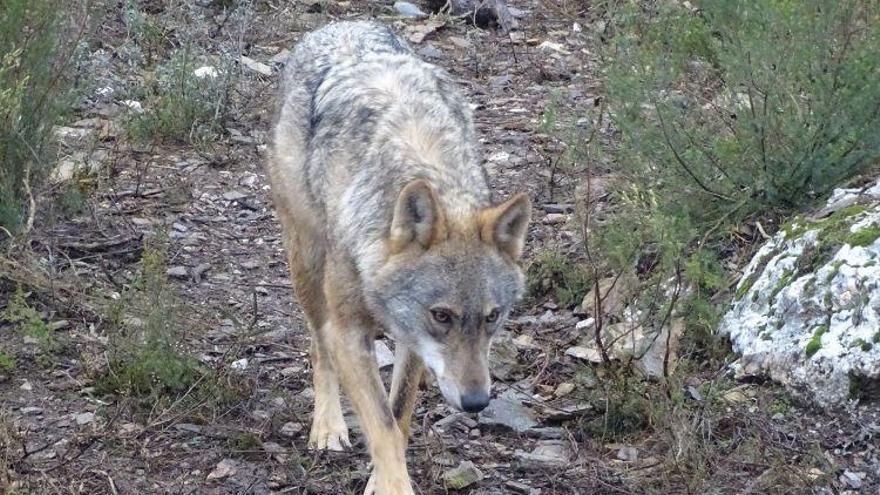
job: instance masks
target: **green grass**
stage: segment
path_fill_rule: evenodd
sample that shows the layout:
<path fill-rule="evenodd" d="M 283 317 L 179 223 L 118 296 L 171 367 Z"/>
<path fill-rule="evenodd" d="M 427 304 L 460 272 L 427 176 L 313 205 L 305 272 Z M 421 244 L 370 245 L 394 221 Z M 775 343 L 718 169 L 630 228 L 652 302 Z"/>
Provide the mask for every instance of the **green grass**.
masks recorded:
<path fill-rule="evenodd" d="M 106 316 L 109 339 L 108 352 L 108 365 L 96 379 L 96 387 L 100 393 L 118 395 L 130 399 L 144 410 L 155 408 L 156 404 L 217 405 L 240 399 L 243 383 L 197 360 L 186 350 L 185 343 L 187 333 L 198 329 L 198 324 L 183 311 L 183 305 L 167 282 L 164 248 L 155 246 L 145 249 L 140 262 L 137 277 L 119 299 L 108 308 Z"/>
<path fill-rule="evenodd" d="M 864 247 L 872 245 L 880 236 L 880 225 L 873 224 L 867 227 L 865 227 L 851 234 L 845 239 L 845 243 L 855 247 Z"/>

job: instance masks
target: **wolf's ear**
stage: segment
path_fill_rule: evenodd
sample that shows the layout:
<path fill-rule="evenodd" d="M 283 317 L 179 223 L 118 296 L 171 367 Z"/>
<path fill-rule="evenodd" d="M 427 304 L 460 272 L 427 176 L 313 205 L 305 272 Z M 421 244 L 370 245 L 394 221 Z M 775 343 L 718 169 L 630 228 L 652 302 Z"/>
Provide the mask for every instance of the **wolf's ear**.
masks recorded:
<path fill-rule="evenodd" d="M 522 253 L 531 211 L 531 202 L 525 194 L 520 193 L 501 204 L 483 211 L 481 215 L 481 238 L 486 242 L 494 244 L 502 251 L 514 259 L 518 259 Z"/>
<path fill-rule="evenodd" d="M 445 216 L 434 190 L 426 181 L 419 179 L 409 183 L 400 192 L 394 212 L 390 234 L 390 246 L 393 253 L 399 252 L 416 242 L 423 248 L 427 248 L 433 243 L 445 237 Z"/>

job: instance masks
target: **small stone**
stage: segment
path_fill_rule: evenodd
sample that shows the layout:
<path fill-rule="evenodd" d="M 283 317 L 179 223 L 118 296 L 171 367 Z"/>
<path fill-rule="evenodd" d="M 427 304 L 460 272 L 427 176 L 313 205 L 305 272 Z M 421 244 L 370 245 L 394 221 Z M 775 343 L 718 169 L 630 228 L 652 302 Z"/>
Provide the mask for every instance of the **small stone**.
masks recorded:
<path fill-rule="evenodd" d="M 783 413 L 779 412 L 777 413 L 775 413 L 771 418 L 772 420 L 777 421 L 781 421 L 785 419 L 785 415 Z"/>
<path fill-rule="evenodd" d="M 34 337 L 29 335 L 25 335 L 22 339 L 24 344 L 27 345 L 37 345 L 41 342 L 36 338 Z"/>
<path fill-rule="evenodd" d="M 443 52 L 439 50 L 439 49 L 432 45 L 427 45 L 419 49 L 417 53 L 422 57 L 429 59 L 443 59 Z"/>
<path fill-rule="evenodd" d="M 525 495 L 529 495 L 530 493 L 531 487 L 524 483 L 512 480 L 509 480 L 504 483 L 504 486 L 512 491 L 512 492 Z"/>
<path fill-rule="evenodd" d="M 44 410 L 42 408 L 34 406 L 27 406 L 29 407 L 24 407 L 19 410 L 22 415 L 29 416 L 42 415 Z"/>
<path fill-rule="evenodd" d="M 574 383 L 567 382 L 563 382 L 558 385 L 554 391 L 554 395 L 557 397 L 562 397 L 567 395 L 574 391 L 575 387 Z"/>
<path fill-rule="evenodd" d="M 91 412 L 86 412 L 82 413 L 76 414 L 74 418 L 76 423 L 81 426 L 86 425 L 92 423 L 95 419 L 95 414 Z"/>
<path fill-rule="evenodd" d="M 24 380 L 22 384 L 19 386 L 20 390 L 24 391 L 28 391 L 28 392 L 33 390 L 33 385 L 28 380 Z"/>
<path fill-rule="evenodd" d="M 237 190 L 229 191 L 223 194 L 223 198 L 229 201 L 238 201 L 249 196 Z"/>
<path fill-rule="evenodd" d="M 218 72 L 215 67 L 209 66 L 203 66 L 194 70 L 193 73 L 196 77 L 201 78 L 214 78 L 218 76 Z"/>
<path fill-rule="evenodd" d="M 401 1 L 396 1 L 393 5 L 394 9 L 403 16 L 414 19 L 423 19 L 428 17 L 428 14 L 423 11 L 417 6 L 409 2 Z"/>
<path fill-rule="evenodd" d="M 538 425 L 533 412 L 523 405 L 519 396 L 521 394 L 513 390 L 508 390 L 501 395 L 501 397 L 490 400 L 489 405 L 479 415 L 479 423 L 483 425 L 493 426 L 498 425 L 504 426 L 518 432 L 524 432 Z"/>
<path fill-rule="evenodd" d="M 565 352 L 564 354 L 572 357 L 594 363 L 603 363 L 601 352 L 595 349 L 583 346 L 574 346 L 569 348 Z"/>
<path fill-rule="evenodd" d="M 534 338 L 530 335 L 526 334 L 521 334 L 514 338 L 513 342 L 516 347 L 520 349 L 533 349 L 537 348 L 534 342 Z"/>
<path fill-rule="evenodd" d="M 543 206 L 545 213 L 551 214 L 555 213 L 559 214 L 570 213 L 574 212 L 574 205 L 570 203 L 548 203 Z"/>
<path fill-rule="evenodd" d="M 263 264 L 259 261 L 255 260 L 249 260 L 242 263 L 241 264 L 242 268 L 244 268 L 248 270 L 251 270 L 259 268 Z"/>
<path fill-rule="evenodd" d="M 231 363 L 230 368 L 236 371 L 243 371 L 247 369 L 249 362 L 247 358 L 242 358 Z"/>
<path fill-rule="evenodd" d="M 272 454 L 280 454 L 285 453 L 286 449 L 279 444 L 275 442 L 263 442 L 262 447 L 265 452 Z"/>
<path fill-rule="evenodd" d="M 132 435 L 138 434 L 144 429 L 140 424 L 128 422 L 121 425 L 118 430 L 118 434 L 124 437 Z"/>
<path fill-rule="evenodd" d="M 246 56 L 242 56 L 240 60 L 242 64 L 249 69 L 254 71 L 262 75 L 267 76 L 273 76 L 273 71 L 272 67 Z"/>
<path fill-rule="evenodd" d="M 216 466 L 207 476 L 207 481 L 221 480 L 229 477 L 236 473 L 237 467 L 235 461 L 227 458 L 220 461 Z"/>
<path fill-rule="evenodd" d="M 737 389 L 732 389 L 722 394 L 721 398 L 725 401 L 729 403 L 740 403 L 747 402 L 749 399 L 741 390 Z"/>
<path fill-rule="evenodd" d="M 589 318 L 579 321 L 575 326 L 576 330 L 581 331 L 586 330 L 592 328 L 595 324 L 595 318 Z"/>
<path fill-rule="evenodd" d="M 182 266 L 172 266 L 166 270 L 166 275 L 176 278 L 185 278 L 189 275 L 186 267 Z"/>
<path fill-rule="evenodd" d="M 692 386 L 688 386 L 687 389 L 688 395 L 694 400 L 699 402 L 703 401 L 703 397 L 700 392 L 696 387 Z"/>
<path fill-rule="evenodd" d="M 295 376 L 299 374 L 303 371 L 303 366 L 289 366 L 291 367 L 286 367 L 280 370 L 281 375 L 285 377 L 290 377 Z"/>
<path fill-rule="evenodd" d="M 564 223 L 568 220 L 568 215 L 556 213 L 546 214 L 542 221 L 544 224 L 553 225 Z"/>
<path fill-rule="evenodd" d="M 638 451 L 636 448 L 629 446 L 624 446 L 619 449 L 616 455 L 617 459 L 627 462 L 632 462 L 638 460 Z"/>
<path fill-rule="evenodd" d="M 444 485 L 447 489 L 454 490 L 459 490 L 469 486 L 483 479 L 483 473 L 470 461 L 462 461 L 457 467 L 446 471 L 442 475 Z"/>
<path fill-rule="evenodd" d="M 187 423 L 179 423 L 174 425 L 174 429 L 178 431 L 196 434 L 200 434 L 202 429 L 199 425 Z"/>
<path fill-rule="evenodd" d="M 537 469 L 549 467 L 563 467 L 568 464 L 571 453 L 569 448 L 566 442 L 561 440 L 543 440 L 538 442 L 535 448 L 532 452 L 528 453 L 520 451 L 515 453 L 515 456 L 523 463 L 523 467 Z"/>
<path fill-rule="evenodd" d="M 448 39 L 452 44 L 460 48 L 466 49 L 470 47 L 471 43 L 467 40 L 463 38 L 455 36 L 450 36 Z"/>
<path fill-rule="evenodd" d="M 284 436 L 289 437 L 294 437 L 298 435 L 302 432 L 304 428 L 302 424 L 293 422 L 287 422 L 280 428 L 279 433 Z"/>
<path fill-rule="evenodd" d="M 394 364 L 394 355 L 385 342 L 381 340 L 377 340 L 375 343 L 375 351 L 378 365 L 380 369 L 390 366 Z"/>
<path fill-rule="evenodd" d="M 862 487 L 864 478 L 866 477 L 866 473 L 862 472 L 856 472 L 845 470 L 839 477 L 840 482 L 849 487 L 857 490 Z"/>

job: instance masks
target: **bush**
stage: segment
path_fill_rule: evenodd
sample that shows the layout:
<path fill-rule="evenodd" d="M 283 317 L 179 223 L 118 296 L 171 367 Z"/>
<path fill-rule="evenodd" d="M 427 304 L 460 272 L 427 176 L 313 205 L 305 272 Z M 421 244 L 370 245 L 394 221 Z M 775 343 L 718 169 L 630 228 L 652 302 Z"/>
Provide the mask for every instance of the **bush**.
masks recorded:
<path fill-rule="evenodd" d="M 52 128 L 62 111 L 69 103 L 66 98 L 65 58 L 70 53 L 62 53 L 58 44 L 63 12 L 58 2 L 48 0 L 4 0 L 0 15 L 0 226 L 12 234 L 18 230 L 25 215 L 29 213 L 32 191 L 51 170 L 52 158 Z"/>
<path fill-rule="evenodd" d="M 127 126 L 134 140 L 202 144 L 216 139 L 223 129 L 222 124 L 228 105 L 228 93 L 231 86 L 231 71 L 215 69 L 211 73 L 198 76 L 193 72 L 201 66 L 188 45 L 172 56 L 169 62 L 156 68 L 156 78 L 145 89 L 145 108 L 143 113 L 134 115 Z"/>
<path fill-rule="evenodd" d="M 729 241 L 747 231 L 740 228 L 747 221 L 786 214 L 809 205 L 843 181 L 877 164 L 880 152 L 880 75 L 875 58 L 880 51 L 880 15 L 871 1 L 831 0 L 740 2 L 702 0 L 693 8 L 686 2 L 660 2 L 647 11 L 644 2 L 628 4 L 613 14 L 615 35 L 611 43 L 606 71 L 610 110 L 623 139 L 615 162 L 630 188 L 618 194 L 618 208 L 602 234 L 602 245 L 612 268 L 649 267 L 647 276 L 656 281 L 683 280 L 691 290 L 682 299 L 698 318 L 689 322 L 707 329 L 714 325 L 714 294 L 729 286 L 725 274 L 731 267 L 722 263 L 734 251 Z"/>

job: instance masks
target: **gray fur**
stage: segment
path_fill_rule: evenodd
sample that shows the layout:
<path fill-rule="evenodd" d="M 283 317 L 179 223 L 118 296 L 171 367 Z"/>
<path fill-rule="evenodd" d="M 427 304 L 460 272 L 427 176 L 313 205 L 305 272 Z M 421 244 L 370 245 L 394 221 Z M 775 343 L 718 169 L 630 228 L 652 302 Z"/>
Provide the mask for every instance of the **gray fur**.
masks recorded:
<path fill-rule="evenodd" d="M 270 168 L 277 207 L 299 218 L 308 217 L 315 250 L 329 263 L 345 263 L 358 274 L 363 303 L 375 320 L 401 343 L 416 351 L 436 373 L 449 375 L 448 367 L 468 368 L 461 361 L 477 366 L 472 379 L 449 378 L 452 388 L 475 387 L 489 389 L 485 359 L 491 336 L 500 326 L 523 289 L 522 274 L 515 261 L 474 234 L 467 239 L 454 238 L 403 262 L 388 263 L 386 247 L 395 207 L 401 189 L 416 179 L 425 179 L 436 192 L 439 205 L 451 223 L 480 217 L 478 213 L 494 206 L 486 175 L 479 161 L 471 110 L 446 71 L 418 59 L 407 44 L 386 27 L 366 22 L 333 23 L 304 37 L 293 51 L 284 74 L 281 107 L 274 135 L 273 159 Z M 457 317 L 448 334 L 440 335 L 430 312 L 437 305 L 454 309 Z M 486 314 L 497 308 L 501 315 L 496 322 L 486 322 Z"/>

